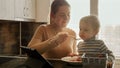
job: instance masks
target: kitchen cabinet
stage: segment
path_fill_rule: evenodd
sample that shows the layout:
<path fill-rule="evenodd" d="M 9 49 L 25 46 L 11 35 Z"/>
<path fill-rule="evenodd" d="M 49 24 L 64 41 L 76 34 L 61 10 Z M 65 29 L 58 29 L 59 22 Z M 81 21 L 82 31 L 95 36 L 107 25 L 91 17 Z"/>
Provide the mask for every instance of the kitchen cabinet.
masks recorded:
<path fill-rule="evenodd" d="M 14 0 L 0 0 L 0 21 L 1 19 L 4 20 L 14 20 Z"/>
<path fill-rule="evenodd" d="M 49 21 L 49 17 L 50 7 L 51 0 L 36 0 L 36 22 L 48 22 Z"/>
<path fill-rule="evenodd" d="M 36 10 L 35 5 L 36 0 L 0 0 L 0 20 L 17 20 L 21 21 L 30 20 L 28 21 L 32 20 L 35 20 L 35 8 Z"/>
<path fill-rule="evenodd" d="M 27 20 L 35 20 L 35 0 L 15 0 L 15 20 L 24 20 L 22 21 Z"/>

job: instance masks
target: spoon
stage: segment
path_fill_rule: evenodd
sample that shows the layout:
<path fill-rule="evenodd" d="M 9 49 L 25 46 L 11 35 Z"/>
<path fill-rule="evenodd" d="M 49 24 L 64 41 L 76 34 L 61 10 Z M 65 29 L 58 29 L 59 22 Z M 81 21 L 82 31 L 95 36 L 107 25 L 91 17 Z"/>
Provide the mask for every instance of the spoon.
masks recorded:
<path fill-rule="evenodd" d="M 67 35 L 69 36 L 76 40 L 82 40 L 80 38 L 76 38 L 76 37 L 72 35 Z"/>

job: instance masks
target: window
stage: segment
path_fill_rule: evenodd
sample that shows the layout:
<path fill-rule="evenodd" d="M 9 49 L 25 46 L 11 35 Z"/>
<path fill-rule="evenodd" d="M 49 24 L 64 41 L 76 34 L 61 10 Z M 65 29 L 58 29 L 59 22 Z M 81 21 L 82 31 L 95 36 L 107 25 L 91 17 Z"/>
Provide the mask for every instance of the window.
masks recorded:
<path fill-rule="evenodd" d="M 99 0 L 98 3 L 98 16 L 100 20 L 101 24 L 101 26 L 100 31 L 98 35 L 99 38 L 104 40 L 105 44 L 107 45 L 110 50 L 112 50 L 115 56 L 119 56 L 120 58 L 120 22 L 119 17 L 120 19 L 120 12 L 119 14 L 120 10 L 120 3 L 119 5 L 120 1 L 118 0 Z M 78 36 L 79 28 L 79 21 L 81 17 L 88 15 L 90 15 L 90 2 L 91 0 L 67 0 L 70 4 L 71 6 L 71 19 L 69 25 L 68 23 L 68 27 L 74 30 L 75 30 L 76 34 L 77 32 L 77 37 L 80 37 Z M 93 11 L 94 13 L 94 10 Z"/>
<path fill-rule="evenodd" d="M 107 48 L 110 48 L 113 52 L 115 56 L 120 56 L 120 12 L 119 14 L 120 10 L 120 6 L 119 8 L 120 4 L 120 0 L 99 0 L 99 8 L 98 6 L 99 10 L 99 14 L 98 14 L 100 19 L 101 25 L 101 31 L 99 35 L 99 37 L 105 41 L 107 46 L 109 47 Z"/>

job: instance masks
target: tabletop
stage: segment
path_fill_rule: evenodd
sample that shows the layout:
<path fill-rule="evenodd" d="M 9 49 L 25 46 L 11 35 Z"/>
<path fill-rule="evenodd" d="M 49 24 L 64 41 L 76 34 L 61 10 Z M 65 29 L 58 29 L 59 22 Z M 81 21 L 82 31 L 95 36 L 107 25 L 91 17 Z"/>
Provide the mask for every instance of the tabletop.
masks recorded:
<path fill-rule="evenodd" d="M 0 67 L 1 68 L 18 68 L 19 67 L 20 68 L 20 66 L 24 66 L 25 65 L 29 67 L 30 68 L 45 68 L 42 66 L 47 66 L 45 64 L 47 63 L 44 63 L 36 59 L 32 58 L 22 58 L 18 57 L 20 58 L 14 57 L 16 58 L 11 58 L 11 60 L 6 61 L 8 60 L 4 61 L 4 63 L 1 62 Z M 49 58 L 45 60 L 50 63 L 53 67 L 54 68 L 97 68 L 95 67 L 100 68 L 101 68 L 100 66 L 102 65 L 97 64 L 99 65 L 91 63 L 89 64 L 78 63 L 80 64 L 76 63 L 78 64 L 74 63 L 69 62 L 71 63 L 60 60 L 62 59 Z M 104 65 L 102 68 L 105 68 Z M 24 68 L 26 67 L 21 67 Z M 48 68 L 50 68 L 49 66 Z"/>

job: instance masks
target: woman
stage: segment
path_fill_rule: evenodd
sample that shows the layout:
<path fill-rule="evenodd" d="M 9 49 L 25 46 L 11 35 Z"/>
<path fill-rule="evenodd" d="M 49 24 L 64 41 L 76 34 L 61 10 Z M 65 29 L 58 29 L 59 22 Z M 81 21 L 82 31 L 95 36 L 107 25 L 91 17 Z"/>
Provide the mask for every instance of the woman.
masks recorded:
<path fill-rule="evenodd" d="M 75 39 L 70 36 L 72 36 L 76 37 L 76 35 L 74 31 L 68 28 L 66 28 L 67 25 L 70 19 L 70 5 L 64 0 L 54 0 L 51 6 L 50 20 L 50 24 L 49 24 L 45 26 L 39 26 L 30 42 L 28 45 L 28 47 L 36 49 L 40 54 L 42 54 L 43 57 L 48 58 L 61 58 L 66 56 L 72 53 L 73 53 L 73 54 L 77 52 L 76 49 L 76 41 Z"/>

